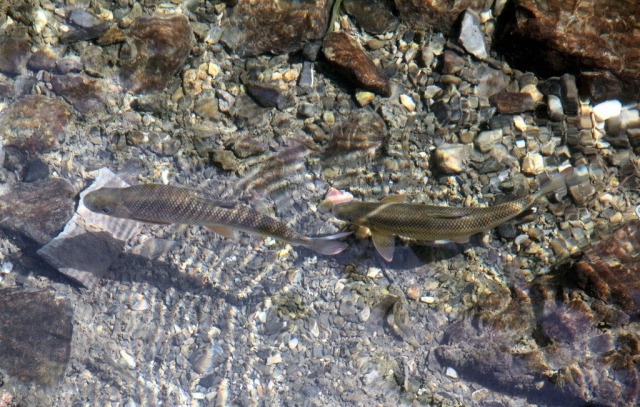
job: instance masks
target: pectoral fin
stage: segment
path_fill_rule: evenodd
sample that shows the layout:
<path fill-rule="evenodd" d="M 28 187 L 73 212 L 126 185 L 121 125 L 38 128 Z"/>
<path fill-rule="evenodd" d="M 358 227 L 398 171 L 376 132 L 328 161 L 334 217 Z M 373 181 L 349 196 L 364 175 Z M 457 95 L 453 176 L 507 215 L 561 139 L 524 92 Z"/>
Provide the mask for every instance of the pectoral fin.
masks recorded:
<path fill-rule="evenodd" d="M 216 225 L 207 225 L 206 227 L 216 233 L 224 237 L 228 238 L 232 238 L 234 237 L 234 233 L 232 229 L 226 226 Z"/>
<path fill-rule="evenodd" d="M 402 194 L 398 194 L 394 195 L 391 195 L 381 200 L 380 203 L 404 203 L 406 200 L 406 195 Z"/>
<path fill-rule="evenodd" d="M 394 235 L 377 232 L 372 232 L 372 240 L 376 249 L 379 253 L 387 262 L 391 262 L 393 258 L 395 245 L 395 239 Z"/>

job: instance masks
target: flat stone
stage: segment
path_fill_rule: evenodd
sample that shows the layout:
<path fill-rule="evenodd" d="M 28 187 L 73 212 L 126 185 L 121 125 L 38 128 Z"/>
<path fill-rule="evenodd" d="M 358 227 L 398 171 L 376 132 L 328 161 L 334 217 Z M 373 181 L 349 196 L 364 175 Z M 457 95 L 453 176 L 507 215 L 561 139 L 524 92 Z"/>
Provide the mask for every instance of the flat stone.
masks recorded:
<path fill-rule="evenodd" d="M 0 136 L 6 140 L 4 144 L 18 147 L 31 153 L 51 151 L 55 142 L 69 121 L 70 113 L 64 103 L 58 100 L 39 95 L 26 97 L 14 103 L 0 113 Z"/>
<path fill-rule="evenodd" d="M 140 226 L 138 222 L 106 216 L 92 212 L 83 205 L 82 198 L 89 192 L 104 187 L 125 187 L 129 185 L 107 169 L 101 168 L 94 183 L 80 194 L 80 202 L 75 213 L 58 236 L 38 251 L 39 255 L 62 273 L 90 289 L 94 287 L 102 276 L 124 249 L 126 242 L 139 233 Z"/>
<path fill-rule="evenodd" d="M 49 178 L 44 180 L 32 183 L 20 183 L 13 185 L 6 184 L 0 185 L 0 229 L 10 235 L 17 234 L 28 241 L 40 246 L 45 244 L 52 240 L 57 233 L 63 228 L 68 219 L 72 216 L 75 204 L 74 198 L 75 194 L 74 188 L 66 179 L 58 178 Z"/>
<path fill-rule="evenodd" d="M 245 84 L 247 92 L 260 106 L 265 107 L 276 107 L 281 98 L 281 92 L 277 87 L 253 82 L 249 82 Z"/>
<path fill-rule="evenodd" d="M 2 289 L 0 293 L 0 350 L 0 366 L 9 376 L 18 380 L 28 386 L 34 385 L 53 391 L 64 376 L 70 357 L 73 328 L 73 307 L 69 300 L 49 289 L 32 292 L 21 291 L 14 289 Z"/>
<path fill-rule="evenodd" d="M 120 67 L 119 74 L 125 89 L 133 93 L 148 93 L 161 90 L 165 87 L 169 80 L 184 64 L 195 42 L 195 38 L 187 17 L 182 14 L 174 14 L 172 15 L 157 15 L 151 16 L 145 15 L 135 20 L 129 28 L 125 30 L 122 37 L 117 37 L 116 41 L 121 38 L 126 41 L 121 50 L 119 62 Z"/>
<path fill-rule="evenodd" d="M 517 92 L 500 92 L 490 97 L 489 100 L 497 109 L 500 114 L 512 114 L 521 113 L 527 111 L 535 110 L 535 104 L 530 94 Z"/>
<path fill-rule="evenodd" d="M 275 2 L 271 0 L 239 0 L 234 9 L 231 21 L 232 26 L 230 30 L 235 30 L 235 37 L 232 49 L 242 57 L 253 56 L 266 53 L 283 54 L 301 50 L 306 43 L 322 39 L 328 26 L 330 12 L 333 2 L 326 0 L 308 0 L 303 2 L 292 0 L 286 0 Z M 223 38 L 228 37 L 227 31 L 223 34 Z"/>
<path fill-rule="evenodd" d="M 424 29 L 429 27 L 435 31 L 449 32 L 456 20 L 463 11 L 470 9 L 477 11 L 482 11 L 486 2 L 483 0 L 458 0 L 454 2 L 435 0 L 395 0 L 395 5 L 401 19 L 406 22 L 414 29 Z"/>
<path fill-rule="evenodd" d="M 27 62 L 27 67 L 31 70 L 35 72 L 41 70 L 45 70 L 49 71 L 53 70 L 56 66 L 56 60 L 59 58 L 55 54 L 49 47 L 37 51 L 30 56 Z"/>
<path fill-rule="evenodd" d="M 77 110 L 81 113 L 85 114 L 95 109 L 104 107 L 104 90 L 100 79 L 93 78 L 83 74 L 68 74 L 66 75 L 56 75 L 51 78 L 51 84 L 55 93 L 61 96 Z"/>
<path fill-rule="evenodd" d="M 484 41 L 484 36 L 480 28 L 480 17 L 472 10 L 468 9 L 464 13 L 460 29 L 460 34 L 458 40 L 467 51 L 479 59 L 486 59 L 488 55 Z"/>
<path fill-rule="evenodd" d="M 358 86 L 384 96 L 391 96 L 391 88 L 389 80 L 373 62 L 372 60 L 353 38 L 344 32 L 333 32 L 326 36 L 323 43 L 323 51 L 328 60 L 340 68 L 339 72 L 349 77 L 355 81 Z"/>
<path fill-rule="evenodd" d="M 369 0 L 344 0 L 342 5 L 348 14 L 356 19 L 357 24 L 364 30 L 372 34 L 383 34 L 387 32 L 395 31 L 399 25 L 399 20 L 394 15 L 389 3 L 384 1 L 379 1 L 373 2 Z"/>
<path fill-rule="evenodd" d="M 561 96 L 563 107 L 564 112 L 569 116 L 574 116 L 578 115 L 580 107 L 579 93 L 578 92 L 575 75 L 566 74 L 561 77 L 561 84 L 562 92 Z"/>

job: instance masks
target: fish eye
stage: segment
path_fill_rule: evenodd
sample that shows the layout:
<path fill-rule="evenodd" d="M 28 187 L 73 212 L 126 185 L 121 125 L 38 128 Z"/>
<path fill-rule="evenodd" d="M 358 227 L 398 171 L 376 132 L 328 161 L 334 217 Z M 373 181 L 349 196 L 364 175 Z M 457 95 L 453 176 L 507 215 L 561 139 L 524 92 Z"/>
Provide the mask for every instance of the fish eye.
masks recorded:
<path fill-rule="evenodd" d="M 102 208 L 101 207 L 102 212 L 106 214 L 108 214 L 110 212 L 110 208 L 106 206 Z"/>

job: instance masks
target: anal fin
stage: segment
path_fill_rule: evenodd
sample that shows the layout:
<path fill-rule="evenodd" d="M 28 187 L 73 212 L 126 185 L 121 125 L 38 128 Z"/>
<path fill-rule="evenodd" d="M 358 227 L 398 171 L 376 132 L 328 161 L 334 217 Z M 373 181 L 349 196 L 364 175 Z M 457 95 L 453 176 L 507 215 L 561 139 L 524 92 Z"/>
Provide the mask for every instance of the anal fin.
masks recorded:
<path fill-rule="evenodd" d="M 232 229 L 226 226 L 218 225 L 207 225 L 206 227 L 216 233 L 224 237 L 228 238 L 232 238 L 234 237 L 234 233 Z"/>
<path fill-rule="evenodd" d="M 394 235 L 372 231 L 372 240 L 376 249 L 379 253 L 387 262 L 392 262 L 393 258 L 395 246 L 395 239 Z"/>

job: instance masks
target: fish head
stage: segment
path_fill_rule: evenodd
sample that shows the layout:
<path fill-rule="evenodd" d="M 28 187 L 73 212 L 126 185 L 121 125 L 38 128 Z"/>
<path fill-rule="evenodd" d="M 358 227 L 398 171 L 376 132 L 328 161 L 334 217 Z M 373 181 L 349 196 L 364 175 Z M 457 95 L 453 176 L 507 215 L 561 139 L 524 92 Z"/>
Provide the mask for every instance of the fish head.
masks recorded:
<path fill-rule="evenodd" d="M 369 209 L 363 203 L 355 201 L 347 202 L 337 204 L 333 206 L 332 211 L 333 215 L 339 219 L 344 221 L 362 226 L 368 227 L 369 223 L 367 215 L 368 215 Z"/>
<path fill-rule="evenodd" d="M 122 201 L 121 189 L 117 188 L 103 188 L 90 192 L 84 196 L 83 203 L 87 208 L 93 212 L 119 218 L 132 218 L 132 214 L 130 212 L 125 206 Z"/>

